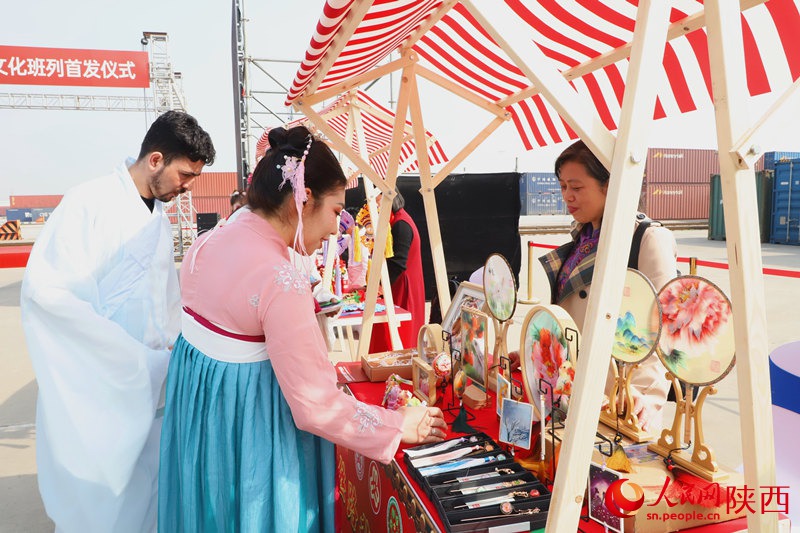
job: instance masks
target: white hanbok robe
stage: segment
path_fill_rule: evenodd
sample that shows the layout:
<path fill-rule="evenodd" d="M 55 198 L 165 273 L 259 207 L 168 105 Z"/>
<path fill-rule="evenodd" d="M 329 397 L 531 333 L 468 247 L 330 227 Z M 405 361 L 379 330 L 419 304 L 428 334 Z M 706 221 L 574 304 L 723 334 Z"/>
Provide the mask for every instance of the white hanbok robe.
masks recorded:
<path fill-rule="evenodd" d="M 110 175 L 81 184 L 68 192 L 51 216 L 33 248 L 23 280 L 21 302 L 22 322 L 39 389 L 36 425 L 38 481 L 45 508 L 58 531 L 87 533 L 154 532 L 157 508 L 158 453 L 162 415 L 157 416 L 171 348 L 180 330 L 180 296 L 174 260 L 171 229 L 161 202 L 156 200 L 153 212 L 144 204 L 128 171 L 129 160 Z"/>

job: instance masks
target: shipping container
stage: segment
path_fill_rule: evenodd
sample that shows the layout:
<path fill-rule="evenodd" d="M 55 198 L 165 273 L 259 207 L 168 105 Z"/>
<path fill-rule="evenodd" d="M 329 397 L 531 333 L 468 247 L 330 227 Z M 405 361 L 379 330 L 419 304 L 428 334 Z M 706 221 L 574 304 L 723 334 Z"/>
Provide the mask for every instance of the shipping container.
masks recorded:
<path fill-rule="evenodd" d="M 558 180 L 554 173 L 550 172 L 531 172 L 520 175 L 520 189 L 521 215 L 534 215 L 567 214 L 566 207 L 563 201 Z"/>
<path fill-rule="evenodd" d="M 32 222 L 32 213 L 30 209 L 18 208 L 8 208 L 6 211 L 6 219 L 9 221 L 17 220 L 21 222 Z"/>
<path fill-rule="evenodd" d="M 0 217 L 4 217 L 6 216 L 6 212 L 8 208 L 8 206 L 0 206 Z"/>
<path fill-rule="evenodd" d="M 60 202 L 63 196 L 64 195 L 11 195 L 9 198 L 11 208 L 55 208 Z"/>
<path fill-rule="evenodd" d="M 567 214 L 566 206 L 560 191 L 556 194 L 551 192 L 538 194 L 531 194 L 527 195 L 522 214 L 527 215 L 544 215 Z"/>
<path fill-rule="evenodd" d="M 192 205 L 195 213 L 217 213 L 222 218 L 229 216 L 231 212 L 229 196 L 197 196 L 192 194 Z M 172 224 L 177 224 L 176 203 L 171 201 L 166 207 L 165 211 L 169 218 Z M 194 222 L 196 226 L 196 220 L 193 218 Z"/>
<path fill-rule="evenodd" d="M 229 198 L 232 193 L 238 188 L 236 172 L 202 172 L 194 182 L 192 186 L 192 196 L 215 197 L 225 196 Z"/>
<path fill-rule="evenodd" d="M 644 196 L 641 203 L 644 212 L 651 218 L 655 220 L 697 220 L 708 219 L 709 213 L 709 202 L 710 184 L 697 184 L 693 183 L 677 184 L 648 184 L 644 188 Z"/>
<path fill-rule="evenodd" d="M 644 176 L 644 183 L 649 184 L 678 183 L 686 183 L 709 184 L 711 175 L 720 173 L 718 154 L 716 150 L 701 149 L 649 148 L 647 157 Z"/>
<path fill-rule="evenodd" d="M 774 170 L 777 163 L 782 162 L 786 162 L 795 159 L 800 159 L 800 152 L 771 151 L 773 152 L 766 152 L 760 159 L 761 167 L 765 170 Z M 756 168 L 758 171 L 758 164 Z"/>
<path fill-rule="evenodd" d="M 774 243 L 800 245 L 800 159 L 796 159 L 785 162 L 778 162 L 775 166 L 775 173 L 773 185 L 773 202 L 772 223 L 770 241 Z"/>
<path fill-rule="evenodd" d="M 226 218 L 231 214 L 230 200 L 229 196 L 208 196 L 198 197 L 193 195 L 193 207 L 197 213 L 217 213 L 220 218 Z"/>
<path fill-rule="evenodd" d="M 47 221 L 47 220 L 54 210 L 54 208 L 31 208 L 32 221 L 35 223 L 43 223 Z"/>
<path fill-rule="evenodd" d="M 755 173 L 760 236 L 761 242 L 769 242 L 770 238 L 772 218 L 772 197 L 774 172 L 770 170 L 763 170 Z M 710 193 L 708 239 L 713 240 L 726 240 L 726 234 L 722 192 L 720 176 L 715 174 L 711 180 Z"/>

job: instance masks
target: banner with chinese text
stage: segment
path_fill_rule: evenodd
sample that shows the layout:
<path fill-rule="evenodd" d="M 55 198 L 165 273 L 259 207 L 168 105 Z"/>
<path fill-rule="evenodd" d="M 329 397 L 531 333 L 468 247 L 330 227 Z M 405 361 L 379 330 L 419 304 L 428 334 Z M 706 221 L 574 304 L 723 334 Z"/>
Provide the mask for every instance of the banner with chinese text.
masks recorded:
<path fill-rule="evenodd" d="M 10 46 L 0 46 L 0 84 L 77 86 L 146 88 L 150 85 L 149 76 L 148 53 L 143 51 L 122 51 Z"/>

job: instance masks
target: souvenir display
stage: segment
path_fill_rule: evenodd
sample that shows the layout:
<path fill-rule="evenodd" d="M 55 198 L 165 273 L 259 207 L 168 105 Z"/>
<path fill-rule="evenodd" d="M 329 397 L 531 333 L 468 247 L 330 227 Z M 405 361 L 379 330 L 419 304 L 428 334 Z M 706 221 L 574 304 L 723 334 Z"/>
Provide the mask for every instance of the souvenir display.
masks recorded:
<path fill-rule="evenodd" d="M 466 282 L 462 282 L 459 286 L 453 298 L 450 306 L 442 321 L 442 329 L 449 334 L 450 351 L 461 351 L 461 310 L 464 305 L 481 311 L 485 306 L 485 298 L 483 287 L 473 283 Z M 453 369 L 454 373 L 458 368 L 454 365 Z"/>
<path fill-rule="evenodd" d="M 515 401 L 507 398 L 503 403 L 500 424 L 499 441 L 519 448 L 530 449 L 531 445 L 531 434 L 533 422 L 533 406 L 529 403 Z"/>
<path fill-rule="evenodd" d="M 433 360 L 432 367 L 437 379 L 437 385 L 442 385 L 448 382 L 450 378 L 452 367 L 451 357 L 447 353 L 443 352 L 435 356 L 437 357 Z"/>
<path fill-rule="evenodd" d="M 421 357 L 414 357 L 412 360 L 412 379 L 414 395 L 428 405 L 434 405 L 437 400 L 437 385 L 436 376 L 432 367 Z"/>
<path fill-rule="evenodd" d="M 620 310 L 617 319 L 614 344 L 612 348 L 615 382 L 610 392 L 608 405 L 601 414 L 600 421 L 636 442 L 646 442 L 655 436 L 641 428 L 634 407 L 634 400 L 630 386 L 639 364 L 655 351 L 661 329 L 661 309 L 655 289 L 649 279 L 637 270 L 629 268 L 626 273 Z"/>
<path fill-rule="evenodd" d="M 702 426 L 702 407 L 708 395 L 717 393 L 714 384 L 726 376 L 735 364 L 733 320 L 730 301 L 718 287 L 706 279 L 696 276 L 681 276 L 670 281 L 659 291 L 658 298 L 661 306 L 663 326 L 657 347 L 658 355 L 671 375 L 676 398 L 676 408 L 671 428 L 663 430 L 660 439 L 648 447 L 671 462 L 706 480 L 717 482 L 729 478 L 729 473 L 721 471 L 715 460 L 713 450 L 704 442 Z M 691 458 L 685 451 L 691 446 Z M 695 386 L 700 391 L 695 400 Z"/>
<path fill-rule="evenodd" d="M 427 362 L 431 363 L 437 356 L 445 351 L 445 347 L 443 337 L 443 329 L 441 325 L 437 324 L 426 324 L 421 327 L 418 334 L 417 343 L 417 350 L 419 355 L 425 358 Z"/>
<path fill-rule="evenodd" d="M 505 257 L 499 254 L 492 254 L 487 258 L 484 268 L 483 278 L 486 301 L 490 313 L 498 320 L 502 322 L 509 320 L 513 316 L 516 306 L 516 285 L 513 272 Z"/>
<path fill-rule="evenodd" d="M 512 383 L 506 379 L 499 373 L 497 377 L 496 394 L 496 412 L 498 416 L 501 416 L 503 403 L 506 398 L 510 399 L 512 396 Z"/>
<path fill-rule="evenodd" d="M 551 494 L 531 473 L 509 458 L 508 454 L 500 453 L 498 445 L 483 432 L 469 437 L 462 437 L 436 444 L 425 445 L 405 450 L 405 461 L 411 474 L 420 484 L 438 511 L 446 530 L 450 532 L 474 531 L 506 526 L 517 528 L 517 518 L 537 515 L 536 519 L 523 519 L 521 529 L 530 530 L 543 526 L 546 520 Z"/>
<path fill-rule="evenodd" d="M 401 388 L 401 384 L 411 385 L 410 381 L 406 380 L 393 373 L 387 380 L 383 398 L 381 405 L 391 410 L 395 410 L 407 405 L 412 406 L 421 404 L 420 400 L 413 397 L 412 393 Z"/>
<path fill-rule="evenodd" d="M 661 329 L 661 309 L 655 289 L 649 279 L 637 270 L 629 268 L 626 273 L 620 310 L 617 320 L 614 343 L 612 347 L 612 356 L 618 361 L 631 364 L 640 363 L 655 351 Z"/>
<path fill-rule="evenodd" d="M 715 285 L 706 279 L 695 276 L 681 276 L 670 281 L 659 291 L 658 298 L 662 311 L 663 329 L 657 346 L 658 354 L 666 368 L 679 380 L 696 386 L 714 384 L 729 373 L 735 362 L 734 335 L 731 305 L 726 295 Z"/>
<path fill-rule="evenodd" d="M 517 299 L 516 285 L 513 272 L 505 257 L 499 254 L 492 254 L 486 261 L 483 274 L 484 290 L 487 301 L 487 307 L 493 317 L 493 321 L 495 333 L 495 343 L 492 351 L 495 361 L 508 357 L 507 340 L 508 327 L 512 324 L 511 318 L 515 311 Z M 490 369 L 490 376 L 494 376 L 495 372 Z M 510 378 L 510 373 L 505 373 L 506 378 Z M 496 373 L 504 373 L 502 369 Z"/>
<path fill-rule="evenodd" d="M 488 383 L 488 370 L 492 362 L 489 358 L 488 347 L 488 315 L 473 308 L 463 306 L 461 312 L 462 331 L 461 335 L 462 339 L 461 360 L 467 376 L 471 379 L 473 383 L 485 391 Z"/>
<path fill-rule="evenodd" d="M 410 379 L 412 370 L 411 365 L 412 358 L 417 355 L 417 347 L 406 349 L 368 354 L 361 358 L 361 365 L 364 372 L 371 382 L 380 382 L 384 381 L 392 374 L 396 374 L 405 379 Z"/>
<path fill-rule="evenodd" d="M 579 340 L 577 327 L 572 319 L 564 309 L 555 305 L 535 305 L 528 313 L 523 323 L 520 344 L 520 364 L 528 400 L 539 398 L 540 392 L 544 395 L 544 409 L 536 405 L 534 420 L 539 420 L 548 416 L 553 407 L 553 401 L 561 410 L 566 411 L 574 377 L 574 362 Z M 544 385 L 540 390 L 540 379 Z"/>
<path fill-rule="evenodd" d="M 589 518 L 601 524 L 609 531 L 620 533 L 624 532 L 624 519 L 609 511 L 610 508 L 618 507 L 614 494 L 624 497 L 619 491 L 621 484 L 618 480 L 624 480 L 620 473 L 605 467 L 591 462 L 588 483 L 589 487 L 588 496 L 589 500 L 588 504 Z M 638 485 L 633 484 L 630 486 L 642 491 Z M 611 500 L 612 507 L 607 506 L 606 500 Z M 619 504 L 624 501 L 620 497 Z M 643 503 L 644 498 L 642 494 L 642 503 Z"/>

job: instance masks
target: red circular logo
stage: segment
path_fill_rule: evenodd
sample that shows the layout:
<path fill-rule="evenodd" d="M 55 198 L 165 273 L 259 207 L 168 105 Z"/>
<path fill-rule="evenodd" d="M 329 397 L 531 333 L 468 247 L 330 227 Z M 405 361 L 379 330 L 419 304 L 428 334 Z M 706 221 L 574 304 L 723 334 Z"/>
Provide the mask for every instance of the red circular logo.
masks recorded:
<path fill-rule="evenodd" d="M 605 498 L 605 505 L 611 514 L 621 518 L 627 518 L 635 515 L 642 506 L 644 502 L 644 495 L 643 490 L 638 484 L 631 482 L 626 478 L 622 478 L 611 483 L 606 491 Z M 627 482 L 634 492 L 634 499 L 630 499 L 622 493 L 622 486 Z"/>

